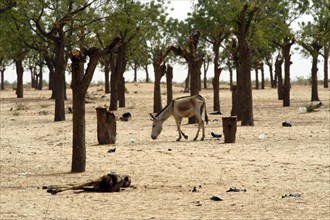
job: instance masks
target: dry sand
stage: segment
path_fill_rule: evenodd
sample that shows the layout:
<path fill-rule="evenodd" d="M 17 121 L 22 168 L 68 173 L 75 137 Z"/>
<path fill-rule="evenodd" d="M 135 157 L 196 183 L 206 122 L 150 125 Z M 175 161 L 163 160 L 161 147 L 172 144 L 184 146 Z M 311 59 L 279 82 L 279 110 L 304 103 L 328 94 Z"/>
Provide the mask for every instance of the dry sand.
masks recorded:
<path fill-rule="evenodd" d="M 96 107 L 109 104 L 109 95 L 103 96 L 103 87 L 94 87 L 89 89 L 90 102 L 86 104 L 86 129 L 87 163 L 86 172 L 70 174 L 72 143 L 72 114 L 66 114 L 66 121 L 53 122 L 54 101 L 49 100 L 50 91 L 25 90 L 23 99 L 16 99 L 13 90 L 1 91 L 1 179 L 0 192 L 1 196 L 0 219 L 330 219 L 330 166 L 329 89 L 319 88 L 319 95 L 324 104 L 317 112 L 303 114 L 298 114 L 298 108 L 310 102 L 310 87 L 302 86 L 293 86 L 291 93 L 291 107 L 282 108 L 282 102 L 277 100 L 276 89 L 253 90 L 255 127 L 237 127 L 236 144 L 224 144 L 223 137 L 219 140 L 212 139 L 210 132 L 222 133 L 221 117 L 229 116 L 231 108 L 231 95 L 228 87 L 222 88 L 220 93 L 223 116 L 209 115 L 211 122 L 206 127 L 206 141 L 192 141 L 196 131 L 196 125 L 188 125 L 185 119 L 182 127 L 183 131 L 189 135 L 189 139 L 176 142 L 177 132 L 173 117 L 165 122 L 163 132 L 157 140 L 150 139 L 151 123 L 149 114 L 152 110 L 152 84 L 137 84 L 127 83 L 126 108 L 121 108 L 115 112 L 117 118 L 129 110 L 133 117 L 127 122 L 117 121 L 117 141 L 115 145 L 98 145 L 96 129 Z M 46 185 L 76 184 L 95 179 L 110 172 L 131 176 L 133 187 L 118 193 L 79 193 L 69 190 L 53 196 L 41 188 Z M 213 111 L 212 102 L 212 90 L 202 90 L 201 94 L 206 98 L 208 112 Z M 174 98 L 184 95 L 181 87 L 174 87 Z M 232 187 L 246 190 L 246 192 L 225 192 Z M 71 106 L 71 90 L 67 90 L 69 99 L 66 103 L 66 107 Z M 211 201 L 212 196 L 219 196 L 224 201 Z M 281 127 L 284 121 L 290 122 L 293 127 Z M 112 147 L 116 147 L 116 153 L 106 153 Z M 167 98 L 163 92 L 163 104 Z M 166 91 L 164 84 L 161 91 Z M 195 187 L 197 192 L 191 192 Z M 298 197 L 287 196 L 291 194 Z"/>

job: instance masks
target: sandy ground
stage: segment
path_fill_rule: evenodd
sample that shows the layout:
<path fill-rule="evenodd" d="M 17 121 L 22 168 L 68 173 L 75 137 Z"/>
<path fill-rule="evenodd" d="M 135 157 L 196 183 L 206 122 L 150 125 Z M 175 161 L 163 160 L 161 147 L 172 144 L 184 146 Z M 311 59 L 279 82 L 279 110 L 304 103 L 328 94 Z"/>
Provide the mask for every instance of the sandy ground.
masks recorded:
<path fill-rule="evenodd" d="M 104 96 L 102 87 L 94 87 L 89 89 L 90 102 L 86 104 L 86 126 L 87 160 L 86 172 L 74 174 L 70 173 L 71 166 L 72 134 L 72 114 L 66 114 L 66 122 L 53 122 L 54 101 L 49 100 L 50 92 L 29 90 L 25 91 L 23 99 L 16 99 L 13 90 L 1 91 L 1 163 L 0 190 L 1 196 L 0 219 L 330 219 L 330 160 L 329 89 L 319 88 L 319 95 L 324 104 L 316 113 L 298 114 L 298 108 L 310 102 L 310 87 L 294 86 L 291 91 L 291 107 L 282 108 L 282 102 L 277 100 L 276 90 L 253 90 L 255 126 L 249 127 L 237 126 L 236 144 L 224 144 L 223 138 L 216 140 L 211 137 L 210 132 L 222 133 L 221 117 L 229 116 L 231 108 L 231 96 L 228 87 L 222 88 L 220 94 L 223 115 L 209 115 L 211 122 L 206 127 L 206 141 L 192 141 L 196 131 L 196 125 L 188 125 L 185 119 L 182 130 L 189 135 L 189 139 L 176 142 L 177 132 L 173 117 L 165 122 L 163 132 L 157 140 L 150 139 L 151 123 L 149 114 L 152 110 L 152 84 L 138 84 L 128 83 L 127 106 L 115 112 L 117 118 L 129 110 L 133 117 L 127 122 L 117 121 L 117 139 L 116 145 L 98 145 L 96 129 L 96 107 L 109 104 L 109 95 Z M 118 193 L 82 193 L 67 191 L 53 196 L 41 188 L 46 185 L 77 184 L 96 179 L 110 172 L 131 176 L 132 187 Z M 208 112 L 212 112 L 212 90 L 204 90 L 200 93 L 206 98 Z M 181 87 L 174 87 L 174 98 L 184 95 Z M 68 90 L 67 109 L 71 104 L 71 90 Z M 247 191 L 233 192 L 225 192 L 233 187 Z M 293 127 L 281 127 L 284 121 L 290 122 Z M 212 201 L 211 196 L 220 197 L 224 201 Z M 116 147 L 116 153 L 108 153 L 109 148 Z M 166 100 L 166 96 L 163 92 L 163 104 Z"/>

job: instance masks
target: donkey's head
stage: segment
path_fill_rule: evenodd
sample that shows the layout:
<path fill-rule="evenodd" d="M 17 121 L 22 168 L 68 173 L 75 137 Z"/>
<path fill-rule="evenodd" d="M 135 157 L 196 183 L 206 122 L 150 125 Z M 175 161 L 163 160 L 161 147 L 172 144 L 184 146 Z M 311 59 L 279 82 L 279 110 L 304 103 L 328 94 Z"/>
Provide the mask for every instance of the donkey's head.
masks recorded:
<path fill-rule="evenodd" d="M 150 115 L 152 119 L 153 122 L 152 127 L 151 137 L 153 140 L 157 139 L 157 138 L 161 132 L 163 128 L 163 123 L 164 121 L 157 119 L 154 115 L 150 113 Z"/>

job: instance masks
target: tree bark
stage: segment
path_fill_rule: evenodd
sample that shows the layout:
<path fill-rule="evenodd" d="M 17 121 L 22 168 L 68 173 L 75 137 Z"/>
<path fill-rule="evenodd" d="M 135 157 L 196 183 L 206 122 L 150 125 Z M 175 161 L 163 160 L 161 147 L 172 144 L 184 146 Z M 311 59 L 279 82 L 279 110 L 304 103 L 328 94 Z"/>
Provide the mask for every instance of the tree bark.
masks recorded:
<path fill-rule="evenodd" d="M 146 83 L 149 83 L 150 82 L 149 77 L 148 65 L 147 64 L 144 68 L 146 73 Z"/>
<path fill-rule="evenodd" d="M 185 93 L 189 93 L 190 89 L 191 74 L 190 73 L 188 69 L 186 80 L 185 78 L 185 87 L 183 92 Z"/>
<path fill-rule="evenodd" d="M 205 61 L 203 63 L 204 74 L 203 85 L 204 90 L 205 89 L 207 89 L 207 73 L 209 65 L 209 62 Z"/>
<path fill-rule="evenodd" d="M 311 97 L 311 101 L 319 101 L 318 92 L 318 86 L 317 75 L 318 67 L 317 69 L 318 56 L 320 53 L 321 48 L 322 50 L 322 45 L 317 41 L 315 41 L 310 44 L 305 44 L 307 43 L 301 42 L 301 43 L 304 49 L 308 51 L 312 57 L 312 62 L 311 75 L 312 83 L 311 81 L 312 86 Z"/>
<path fill-rule="evenodd" d="M 251 58 L 248 54 L 246 57 L 242 58 L 239 68 L 239 76 L 240 80 L 237 82 L 242 82 L 238 84 L 238 95 L 239 105 L 241 108 L 239 112 L 237 113 L 241 114 L 241 125 L 244 126 L 252 126 L 254 125 L 253 114 L 252 93 L 251 76 Z"/>
<path fill-rule="evenodd" d="M 284 75 L 283 94 L 283 107 L 287 107 L 290 106 L 290 91 L 291 87 L 290 76 L 290 67 L 292 63 L 291 60 L 291 55 L 290 53 L 291 47 L 295 42 L 295 40 L 293 39 L 286 39 L 288 40 L 282 48 L 283 52 L 284 60 Z"/>
<path fill-rule="evenodd" d="M 29 68 L 31 76 L 31 88 L 35 89 L 36 87 L 36 76 L 37 74 L 35 72 L 35 66 L 31 65 L 30 64 Z"/>
<path fill-rule="evenodd" d="M 133 68 L 134 76 L 134 80 L 132 81 L 137 82 L 137 72 L 138 66 L 137 62 L 133 62 Z"/>
<path fill-rule="evenodd" d="M 21 58 L 15 58 L 14 60 L 16 68 L 17 79 L 16 94 L 17 98 L 23 98 L 23 75 L 24 71 L 23 66 L 23 59 Z"/>
<path fill-rule="evenodd" d="M 265 89 L 265 82 L 264 71 L 264 67 L 262 62 L 260 66 L 261 74 L 261 89 Z"/>
<path fill-rule="evenodd" d="M 43 88 L 43 64 L 41 61 L 39 64 L 39 71 L 37 84 L 36 87 L 37 85 L 37 90 L 42 90 Z"/>
<path fill-rule="evenodd" d="M 239 111 L 238 98 L 237 90 L 237 86 L 235 85 L 234 84 L 231 88 L 232 96 L 232 105 L 231 116 L 237 116 Z"/>
<path fill-rule="evenodd" d="M 220 75 L 222 70 L 223 69 L 219 68 L 215 71 L 214 76 L 214 77 L 212 81 L 213 89 L 213 111 L 219 111 L 220 113 L 220 94 L 219 96 L 220 91 L 219 87 L 220 87 L 219 83 Z"/>
<path fill-rule="evenodd" d="M 220 42 L 221 41 L 213 43 L 214 61 L 213 59 L 214 65 L 214 77 L 212 81 L 213 89 L 213 110 L 215 111 L 219 111 L 220 113 L 220 94 L 219 96 L 220 91 L 219 87 L 221 86 L 219 85 L 220 75 L 222 70 L 219 66 L 219 54 Z"/>
<path fill-rule="evenodd" d="M 153 112 L 156 113 L 160 112 L 162 109 L 161 93 L 161 89 L 160 82 L 162 77 L 165 73 L 166 72 L 166 68 L 165 64 L 162 64 L 163 58 L 162 60 L 162 55 L 158 55 L 154 60 L 153 64 L 155 77 L 154 88 L 154 100 Z"/>
<path fill-rule="evenodd" d="M 50 56 L 46 55 L 44 56 L 46 64 L 46 65 L 49 71 L 49 90 L 53 90 L 52 91 L 51 99 L 54 99 L 55 98 L 54 89 L 54 81 L 55 69 L 55 65 L 53 60 Z"/>
<path fill-rule="evenodd" d="M 231 64 L 228 62 L 227 65 L 229 73 L 230 88 L 231 89 L 232 89 L 233 83 L 233 72 Z"/>
<path fill-rule="evenodd" d="M 258 8 L 254 7 L 253 11 L 247 14 L 247 10 L 249 5 L 247 2 L 240 13 L 240 17 L 238 35 L 238 55 L 239 59 L 238 60 L 239 64 L 238 71 L 237 83 L 238 93 L 238 97 L 239 105 L 241 108 L 239 112 L 241 120 L 241 126 L 254 126 L 253 111 L 252 91 L 251 78 L 251 63 L 252 58 L 251 49 L 249 46 L 247 39 L 247 33 L 250 27 L 251 22 L 257 9 Z"/>
<path fill-rule="evenodd" d="M 74 91 L 73 94 L 72 104 L 73 104 L 73 143 L 72 160 L 72 164 L 71 171 L 74 172 L 83 172 L 85 171 L 86 163 L 86 154 L 85 131 L 85 94 L 78 91 Z"/>
<path fill-rule="evenodd" d="M 275 63 L 275 78 L 277 78 L 277 86 L 278 100 L 283 100 L 283 87 L 282 70 L 283 58 L 279 56 L 277 56 Z"/>
<path fill-rule="evenodd" d="M 117 86 L 118 90 L 118 96 L 119 106 L 120 108 L 124 108 L 125 106 L 125 98 L 126 90 L 125 83 L 125 79 L 123 75 L 122 74 L 119 78 L 118 87 Z"/>
<path fill-rule="evenodd" d="M 266 61 L 266 65 L 268 66 L 270 75 L 271 88 L 276 88 L 276 85 L 273 73 L 273 64 L 271 60 L 267 58 Z"/>
<path fill-rule="evenodd" d="M 109 94 L 110 92 L 110 77 L 111 63 L 111 59 L 110 54 L 104 56 L 104 66 L 105 82 L 105 94 Z"/>
<path fill-rule="evenodd" d="M 312 56 L 312 67 L 311 72 L 312 78 L 311 76 L 312 82 L 311 100 L 312 101 L 320 101 L 318 94 L 318 83 L 317 74 L 318 70 L 317 66 L 318 58 L 318 53 Z"/>
<path fill-rule="evenodd" d="M 167 105 L 169 105 L 173 99 L 172 83 L 173 75 L 173 68 L 172 66 L 168 64 L 167 66 L 166 75 L 167 92 Z"/>
<path fill-rule="evenodd" d="M 66 90 L 65 92 L 65 69 L 66 65 L 65 52 L 64 48 L 65 48 L 65 35 L 63 30 L 58 30 L 58 34 L 59 36 L 56 42 L 55 40 L 55 64 L 56 62 L 55 69 L 54 81 L 55 97 L 55 108 L 54 121 L 64 121 L 65 119 L 65 105 L 64 103 Z"/>
<path fill-rule="evenodd" d="M 256 63 L 255 70 L 255 89 L 259 89 L 259 77 L 258 68 L 259 68 L 257 64 Z"/>
<path fill-rule="evenodd" d="M 1 68 L 0 70 L 1 74 L 1 90 L 4 90 L 4 80 L 5 82 L 4 77 L 4 73 L 6 69 L 5 68 Z"/>
<path fill-rule="evenodd" d="M 328 46 L 324 46 L 324 78 L 323 82 L 324 88 L 329 88 L 328 81 L 329 81 L 328 74 L 328 66 L 329 54 L 330 50 Z"/>
<path fill-rule="evenodd" d="M 189 65 L 189 71 L 191 76 L 190 85 L 190 94 L 191 96 L 199 94 L 200 82 L 201 69 L 203 61 L 203 60 L 201 57 L 200 59 L 196 59 L 190 62 Z"/>
<path fill-rule="evenodd" d="M 82 85 L 82 80 L 84 76 L 84 66 L 85 58 L 79 51 L 75 51 L 72 58 L 72 91 L 73 119 L 72 117 L 73 124 L 72 157 L 72 161 L 71 172 L 84 172 L 86 165 L 86 154 L 85 131 L 85 98 L 86 92 Z"/>
<path fill-rule="evenodd" d="M 116 59 L 114 71 L 111 72 L 111 80 L 110 82 L 111 86 L 110 105 L 110 111 L 114 111 L 118 109 L 118 105 L 119 89 L 118 85 L 120 82 L 118 81 L 122 80 L 121 76 L 123 75 L 123 71 L 125 70 L 125 64 L 126 44 L 122 42 L 118 49 L 118 54 Z"/>
<path fill-rule="evenodd" d="M 191 96 L 195 95 L 199 95 L 201 69 L 203 61 L 203 59 L 202 58 L 192 60 L 188 65 L 189 65 L 189 70 L 191 79 L 190 80 L 190 94 Z M 197 120 L 195 117 L 191 117 L 187 120 L 189 124 L 193 124 L 197 122 Z"/>

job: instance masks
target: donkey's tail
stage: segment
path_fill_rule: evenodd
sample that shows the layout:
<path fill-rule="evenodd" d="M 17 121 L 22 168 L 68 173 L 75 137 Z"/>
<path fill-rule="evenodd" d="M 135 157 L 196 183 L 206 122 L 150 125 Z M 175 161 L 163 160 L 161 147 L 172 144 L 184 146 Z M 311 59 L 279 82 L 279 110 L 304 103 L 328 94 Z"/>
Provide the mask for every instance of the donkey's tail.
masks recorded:
<path fill-rule="evenodd" d="M 206 108 L 206 103 L 204 98 L 204 104 L 203 102 L 204 107 L 205 121 L 207 125 L 209 121 Z"/>

